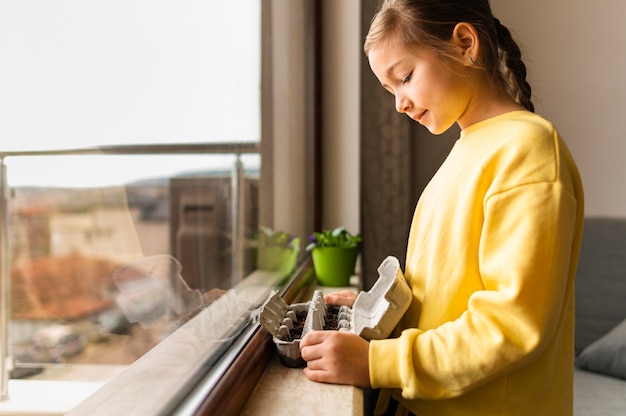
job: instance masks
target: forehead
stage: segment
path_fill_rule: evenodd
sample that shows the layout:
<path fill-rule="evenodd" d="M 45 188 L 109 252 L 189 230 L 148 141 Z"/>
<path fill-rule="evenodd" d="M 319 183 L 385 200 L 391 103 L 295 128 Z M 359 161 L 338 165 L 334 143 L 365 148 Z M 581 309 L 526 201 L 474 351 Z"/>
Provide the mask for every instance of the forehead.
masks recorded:
<path fill-rule="evenodd" d="M 386 42 L 370 50 L 368 54 L 368 58 L 370 65 L 376 73 L 376 69 L 381 70 L 386 70 L 393 66 L 398 62 L 410 58 L 411 54 L 408 48 L 403 44 L 399 42 Z"/>
<path fill-rule="evenodd" d="M 389 41 L 370 50 L 368 54 L 368 58 L 370 66 L 375 75 L 382 81 L 387 78 L 394 76 L 397 70 L 403 71 L 405 65 L 409 66 L 419 61 L 429 60 L 433 58 L 433 54 L 428 52 L 428 48 L 417 45 L 407 45 L 401 42 L 395 41 Z"/>

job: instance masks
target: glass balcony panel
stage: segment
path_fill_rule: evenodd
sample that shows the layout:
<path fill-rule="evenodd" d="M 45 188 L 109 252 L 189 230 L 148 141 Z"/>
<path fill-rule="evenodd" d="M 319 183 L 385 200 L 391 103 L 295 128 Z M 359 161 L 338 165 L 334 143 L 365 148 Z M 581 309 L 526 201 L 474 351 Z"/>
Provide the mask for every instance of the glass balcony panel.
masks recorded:
<path fill-rule="evenodd" d="M 184 338 L 190 354 L 181 359 L 191 376 L 201 362 L 215 361 L 250 319 L 250 315 L 294 268 L 301 243 L 286 233 L 260 228 L 258 223 L 258 177 L 260 162 L 258 154 L 245 154 L 238 158 L 233 154 L 212 155 L 93 155 L 17 156 L 7 158 L 7 175 L 11 193 L 9 204 L 9 249 L 11 294 L 10 353 L 15 363 L 11 374 L 14 378 L 75 380 L 96 378 L 117 373 L 153 350 L 153 359 L 166 362 L 173 358 L 154 348 L 163 343 L 177 344 Z M 237 227 L 233 227 L 233 185 L 238 187 L 240 219 Z M 242 236 L 235 245 L 232 239 L 235 234 Z"/>

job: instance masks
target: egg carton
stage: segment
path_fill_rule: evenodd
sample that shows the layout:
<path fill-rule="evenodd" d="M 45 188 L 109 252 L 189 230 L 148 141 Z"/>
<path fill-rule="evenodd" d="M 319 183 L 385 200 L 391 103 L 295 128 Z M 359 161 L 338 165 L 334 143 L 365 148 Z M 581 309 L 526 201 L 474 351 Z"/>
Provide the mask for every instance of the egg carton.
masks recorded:
<path fill-rule="evenodd" d="M 289 367 L 300 367 L 306 365 L 300 355 L 299 342 L 308 333 L 315 330 L 329 330 L 348 331 L 356 334 L 367 340 L 382 339 L 387 338 L 409 306 L 411 299 L 411 291 L 403 275 L 397 258 L 389 255 L 378 268 L 379 277 L 369 291 L 359 293 L 352 307 L 326 305 L 322 291 L 317 289 L 309 302 L 287 305 L 277 292 L 273 293 L 263 305 L 259 317 L 260 322 L 272 336 L 282 364 Z M 336 319 L 336 325 L 329 327 L 329 321 Z"/>

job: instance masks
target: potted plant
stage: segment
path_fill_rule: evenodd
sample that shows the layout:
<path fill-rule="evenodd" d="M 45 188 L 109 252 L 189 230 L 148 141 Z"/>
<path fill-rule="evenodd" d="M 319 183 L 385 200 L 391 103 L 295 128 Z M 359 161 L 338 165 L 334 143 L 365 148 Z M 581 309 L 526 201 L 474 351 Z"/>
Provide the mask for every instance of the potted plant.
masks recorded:
<path fill-rule="evenodd" d="M 261 225 L 258 238 L 257 269 L 271 271 L 279 271 L 286 275 L 292 272 L 295 267 L 298 253 L 300 249 L 300 239 L 295 237 L 291 234 L 283 231 L 275 231 Z"/>
<path fill-rule="evenodd" d="M 350 277 L 354 275 L 357 258 L 361 249 L 362 238 L 360 234 L 352 234 L 343 227 L 338 227 L 332 230 L 324 230 L 320 232 L 314 232 L 310 238 L 310 242 L 306 248 L 307 251 L 311 251 L 314 268 L 317 279 L 320 284 L 324 286 L 341 287 L 349 286 Z"/>

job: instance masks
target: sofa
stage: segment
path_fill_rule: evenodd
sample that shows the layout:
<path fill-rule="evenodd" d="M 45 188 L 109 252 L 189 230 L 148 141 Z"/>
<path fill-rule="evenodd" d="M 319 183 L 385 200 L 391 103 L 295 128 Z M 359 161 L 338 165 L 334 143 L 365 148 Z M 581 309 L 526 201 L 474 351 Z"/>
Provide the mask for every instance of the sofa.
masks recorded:
<path fill-rule="evenodd" d="M 601 416 L 626 415 L 626 219 L 614 218 L 586 217 L 584 231 L 576 278 L 576 312 L 575 341 L 576 355 L 574 379 L 574 416 Z"/>

